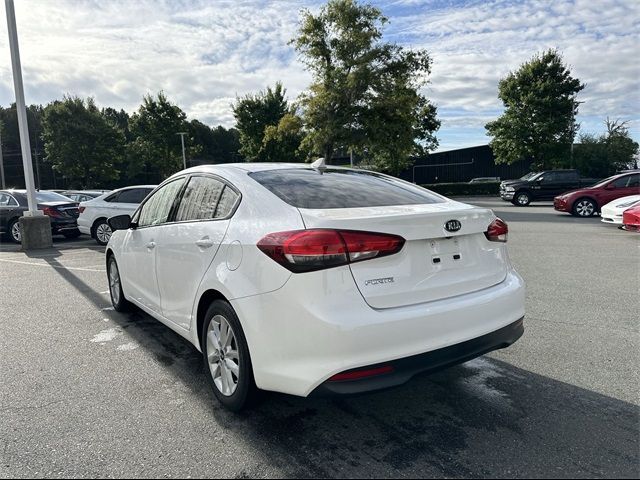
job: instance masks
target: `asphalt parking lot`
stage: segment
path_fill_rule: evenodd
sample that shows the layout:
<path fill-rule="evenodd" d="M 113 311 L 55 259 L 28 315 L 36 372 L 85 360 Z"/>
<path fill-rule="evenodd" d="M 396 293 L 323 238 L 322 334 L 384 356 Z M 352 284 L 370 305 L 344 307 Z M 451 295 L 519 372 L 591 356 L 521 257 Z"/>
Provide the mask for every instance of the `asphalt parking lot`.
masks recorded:
<path fill-rule="evenodd" d="M 176 334 L 141 312 L 124 315 L 110 309 L 102 249 L 90 240 L 56 240 L 52 250 L 25 254 L 13 245 L 0 245 L 0 476 L 5 477 L 328 477 L 638 477 L 640 417 L 639 340 L 640 235 L 624 232 L 593 219 L 579 219 L 555 212 L 548 204 L 521 208 L 493 199 L 466 200 L 493 209 L 510 224 L 510 254 L 528 284 L 526 333 L 514 346 L 436 374 L 420 377 L 400 388 L 364 396 L 337 400 L 311 400 L 268 393 L 257 408 L 237 415 L 220 408 L 209 389 L 198 352 Z"/>

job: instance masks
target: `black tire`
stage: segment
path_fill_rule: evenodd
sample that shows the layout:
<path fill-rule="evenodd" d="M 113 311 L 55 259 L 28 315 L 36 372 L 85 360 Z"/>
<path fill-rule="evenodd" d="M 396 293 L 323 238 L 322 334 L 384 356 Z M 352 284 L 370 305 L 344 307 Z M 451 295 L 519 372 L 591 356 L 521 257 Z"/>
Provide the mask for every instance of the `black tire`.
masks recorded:
<path fill-rule="evenodd" d="M 112 233 L 111 229 L 108 224 L 106 219 L 99 219 L 94 223 L 93 228 L 93 235 L 96 241 L 99 245 L 103 246 L 107 245 L 109 239 Z M 108 233 L 108 239 L 103 234 L 103 232 Z"/>
<path fill-rule="evenodd" d="M 572 214 L 575 216 L 585 218 L 592 217 L 598 211 L 598 207 L 596 202 L 592 199 L 587 197 L 583 197 L 575 201 L 572 207 Z"/>
<path fill-rule="evenodd" d="M 20 233 L 18 233 L 18 238 L 16 238 L 14 229 L 15 227 L 19 228 L 19 219 L 15 219 L 11 220 L 8 225 L 7 235 L 10 240 L 14 243 L 21 243 Z"/>
<path fill-rule="evenodd" d="M 110 296 L 112 304 L 115 310 L 119 312 L 126 312 L 131 310 L 132 304 L 125 298 L 120 279 L 119 269 L 115 258 L 112 254 L 107 261 L 107 274 Z M 117 285 L 114 285 L 112 281 L 112 271 L 117 277 Z"/>
<path fill-rule="evenodd" d="M 202 347 L 205 370 L 211 386 L 216 397 L 225 408 L 233 412 L 237 412 L 255 403 L 258 398 L 258 390 L 255 384 L 250 356 L 245 335 L 235 312 L 228 302 L 221 300 L 215 300 L 209 307 L 204 318 L 202 334 Z M 215 367 L 216 362 L 209 363 L 209 355 L 216 355 L 215 359 L 220 357 L 220 345 L 214 350 L 212 344 L 207 337 L 211 323 L 222 318 L 231 326 L 234 340 L 229 346 L 231 350 L 237 352 L 238 362 L 238 376 L 225 368 L 233 381 L 235 376 L 235 390 L 230 394 L 224 394 L 214 379 L 214 371 L 220 372 L 221 366 Z M 226 359 L 222 353 L 222 362 L 234 358 L 229 355 Z M 232 351 L 227 351 L 228 355 Z"/>
<path fill-rule="evenodd" d="M 530 204 L 531 200 L 531 195 L 529 192 L 525 191 L 519 191 L 515 193 L 513 198 L 512 203 L 517 206 L 527 206 Z"/>
<path fill-rule="evenodd" d="M 74 231 L 65 232 L 64 231 L 63 236 L 68 239 L 73 239 L 78 238 L 81 234 L 82 233 L 78 230 L 74 230 Z"/>

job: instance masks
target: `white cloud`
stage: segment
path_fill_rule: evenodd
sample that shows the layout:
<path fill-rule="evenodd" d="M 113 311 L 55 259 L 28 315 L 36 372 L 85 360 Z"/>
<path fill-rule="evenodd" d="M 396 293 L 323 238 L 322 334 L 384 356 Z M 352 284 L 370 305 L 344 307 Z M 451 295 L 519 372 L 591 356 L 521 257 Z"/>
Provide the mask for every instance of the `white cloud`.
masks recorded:
<path fill-rule="evenodd" d="M 281 79 L 293 99 L 308 86 L 310 78 L 296 58 L 293 48 L 287 44 L 295 33 L 301 6 L 317 7 L 318 1 L 216 0 L 135 0 L 41 0 L 16 3 L 26 94 L 28 103 L 45 103 L 66 93 L 95 97 L 98 104 L 135 111 L 143 95 L 163 90 L 191 116 L 210 124 L 233 125 L 230 104 L 236 96 L 262 89 Z M 386 38 L 407 46 L 428 48 L 434 59 L 433 75 L 427 91 L 439 107 L 443 124 L 440 134 L 442 148 L 454 147 L 487 142 L 483 125 L 500 113 L 502 106 L 497 97 L 497 80 L 545 48 L 560 48 L 575 75 L 588 85 L 580 96 L 582 130 L 602 130 L 601 121 L 607 116 L 638 120 L 640 70 L 636 58 L 640 40 L 640 16 L 636 2 L 630 0 L 572 1 L 469 1 L 457 4 L 444 0 L 399 0 L 376 3 L 391 20 Z M 0 103 L 5 105 L 14 100 L 6 33 L 0 36 L 0 51 L 6 60 L 0 66 Z"/>

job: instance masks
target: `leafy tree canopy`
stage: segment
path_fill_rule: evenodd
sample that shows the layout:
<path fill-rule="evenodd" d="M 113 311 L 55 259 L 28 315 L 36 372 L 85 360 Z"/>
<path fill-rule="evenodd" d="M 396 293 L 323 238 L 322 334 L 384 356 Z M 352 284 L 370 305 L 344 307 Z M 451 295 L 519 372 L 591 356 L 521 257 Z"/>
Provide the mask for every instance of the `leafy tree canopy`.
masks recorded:
<path fill-rule="evenodd" d="M 240 135 L 240 153 L 250 160 L 260 160 L 263 141 L 267 127 L 272 126 L 277 126 L 282 118 L 289 112 L 289 106 L 286 97 L 286 91 L 279 81 L 272 90 L 270 86 L 264 91 L 238 98 L 233 106 L 233 111 L 236 122 L 236 127 Z"/>
<path fill-rule="evenodd" d="M 389 21 L 377 7 L 354 0 L 330 0 L 316 16 L 308 10 L 304 11 L 297 36 L 292 41 L 302 60 L 313 76 L 313 83 L 301 100 L 304 121 L 308 131 L 305 140 L 305 149 L 321 153 L 328 161 L 337 149 L 349 149 L 371 158 L 381 168 L 397 173 L 409 164 L 409 155 L 436 148 L 437 142 L 434 134 L 440 124 L 436 117 L 436 109 L 420 91 L 427 82 L 431 67 L 431 58 L 426 50 L 409 50 L 395 44 L 382 42 L 383 28 Z"/>
<path fill-rule="evenodd" d="M 535 56 L 529 61 L 500 81 L 498 95 L 505 107 L 504 113 L 496 120 L 488 123 L 486 127 L 488 135 L 493 137 L 490 144 L 495 155 L 497 163 L 512 163 L 518 160 L 527 158 L 533 160 L 535 167 L 543 169 L 561 165 L 570 157 L 570 152 L 577 127 L 575 120 L 579 104 L 575 96 L 586 86 L 572 76 L 557 50 L 549 50 Z"/>
<path fill-rule="evenodd" d="M 71 187 L 80 188 L 95 188 L 105 186 L 117 178 L 119 173 L 115 166 L 123 156 L 125 139 L 123 133 L 106 119 L 96 107 L 92 99 L 83 100 L 77 97 L 66 97 L 61 101 L 56 101 L 48 105 L 44 111 L 43 128 L 46 155 L 54 170 L 61 173 Z"/>

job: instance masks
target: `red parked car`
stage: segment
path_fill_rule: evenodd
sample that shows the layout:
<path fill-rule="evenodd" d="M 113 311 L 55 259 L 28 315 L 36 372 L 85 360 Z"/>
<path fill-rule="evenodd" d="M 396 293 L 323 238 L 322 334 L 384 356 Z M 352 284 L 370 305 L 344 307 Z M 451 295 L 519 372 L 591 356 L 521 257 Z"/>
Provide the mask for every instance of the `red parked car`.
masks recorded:
<path fill-rule="evenodd" d="M 599 212 L 601 207 L 612 201 L 622 197 L 640 194 L 640 171 L 636 171 L 613 176 L 602 181 L 590 187 L 568 192 L 554 198 L 554 208 L 559 211 L 568 212 L 576 216 L 585 217 L 589 217 Z"/>
<path fill-rule="evenodd" d="M 633 207 L 628 209 L 623 212 L 623 229 L 630 231 L 640 232 L 640 205 Z"/>

